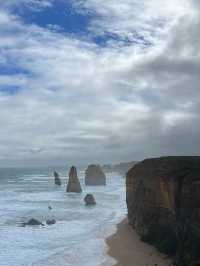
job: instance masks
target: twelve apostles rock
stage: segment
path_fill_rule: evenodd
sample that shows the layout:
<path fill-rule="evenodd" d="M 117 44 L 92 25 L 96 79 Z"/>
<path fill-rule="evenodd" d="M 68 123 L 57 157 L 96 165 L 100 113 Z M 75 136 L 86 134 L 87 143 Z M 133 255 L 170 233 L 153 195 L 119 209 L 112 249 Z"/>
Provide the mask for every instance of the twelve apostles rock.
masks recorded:
<path fill-rule="evenodd" d="M 85 172 L 85 184 L 88 185 L 94 186 L 101 185 L 106 185 L 106 176 L 105 174 L 99 165 L 92 164 L 90 165 L 89 165 Z"/>
<path fill-rule="evenodd" d="M 55 185 L 61 186 L 61 180 L 58 173 L 55 171 L 54 174 L 55 181 Z"/>
<path fill-rule="evenodd" d="M 78 179 L 76 167 L 72 166 L 69 173 L 69 178 L 66 191 L 69 192 L 81 193 L 82 191 L 79 179 Z"/>

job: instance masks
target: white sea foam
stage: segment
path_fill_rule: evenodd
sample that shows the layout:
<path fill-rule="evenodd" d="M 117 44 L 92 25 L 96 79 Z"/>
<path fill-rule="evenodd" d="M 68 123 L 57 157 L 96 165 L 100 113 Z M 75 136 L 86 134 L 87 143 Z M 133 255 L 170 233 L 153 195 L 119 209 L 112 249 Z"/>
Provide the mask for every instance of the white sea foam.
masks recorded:
<path fill-rule="evenodd" d="M 85 187 L 83 183 L 83 178 L 81 175 L 81 181 L 83 190 L 83 194 L 67 194 L 65 191 L 66 186 L 64 181 L 62 188 L 54 186 L 52 178 L 49 175 L 43 176 L 26 175 L 11 183 L 8 182 L 1 185 L 0 192 L 0 266 L 49 266 L 53 265 L 60 266 L 89 266 L 112 265 L 113 260 L 106 255 L 107 248 L 104 239 L 116 229 L 116 224 L 124 217 L 126 212 L 125 205 L 125 196 L 124 179 L 118 176 L 109 175 L 106 187 Z M 55 218 L 57 221 L 56 225 L 40 227 L 20 227 L 18 224 L 33 217 L 43 222 L 48 218 Z M 94 207 L 85 207 L 83 200 L 85 193 L 93 193 L 98 204 Z M 52 211 L 47 210 L 49 205 L 53 207 Z M 62 180 L 66 180 L 65 176 Z"/>

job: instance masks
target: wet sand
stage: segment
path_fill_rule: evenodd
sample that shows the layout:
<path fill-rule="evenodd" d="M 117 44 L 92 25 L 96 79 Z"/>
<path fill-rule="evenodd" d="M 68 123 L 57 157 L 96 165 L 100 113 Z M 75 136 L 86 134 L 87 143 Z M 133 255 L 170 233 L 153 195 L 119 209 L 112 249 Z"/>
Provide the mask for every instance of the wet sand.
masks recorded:
<path fill-rule="evenodd" d="M 160 253 L 153 247 L 145 243 L 140 240 L 138 234 L 132 229 L 128 223 L 127 218 L 118 225 L 116 233 L 108 238 L 106 241 L 109 248 L 108 255 L 115 259 L 117 263 L 116 262 L 115 266 L 169 266 L 170 262 L 170 259 L 164 255 Z"/>

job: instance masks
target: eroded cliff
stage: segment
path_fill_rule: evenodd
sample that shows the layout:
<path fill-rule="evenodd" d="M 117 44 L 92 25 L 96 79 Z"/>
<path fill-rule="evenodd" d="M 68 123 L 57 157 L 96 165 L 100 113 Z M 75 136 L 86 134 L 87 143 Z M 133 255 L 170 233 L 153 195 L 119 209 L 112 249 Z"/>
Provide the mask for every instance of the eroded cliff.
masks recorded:
<path fill-rule="evenodd" d="M 129 222 L 136 230 L 140 235 L 142 239 L 156 246 L 159 250 L 171 255 L 175 255 L 174 262 L 175 265 L 188 265 L 192 261 L 196 261 L 200 259 L 200 174 L 200 157 L 161 157 L 163 158 L 147 159 L 137 164 L 127 173 L 126 182 L 127 193 L 126 196 Z"/>

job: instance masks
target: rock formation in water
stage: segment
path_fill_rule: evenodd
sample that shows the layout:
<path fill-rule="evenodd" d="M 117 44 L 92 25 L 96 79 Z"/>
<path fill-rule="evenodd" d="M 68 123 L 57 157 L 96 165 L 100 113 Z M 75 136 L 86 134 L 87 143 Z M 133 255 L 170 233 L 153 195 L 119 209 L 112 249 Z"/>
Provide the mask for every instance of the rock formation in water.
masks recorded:
<path fill-rule="evenodd" d="M 84 199 L 86 205 L 95 205 L 96 203 L 94 196 L 91 194 L 87 194 Z"/>
<path fill-rule="evenodd" d="M 28 220 L 28 222 L 22 224 L 23 227 L 28 226 L 33 226 L 38 225 L 36 226 L 40 225 L 44 226 L 45 225 L 36 219 L 34 218 L 30 218 L 32 219 Z"/>
<path fill-rule="evenodd" d="M 47 225 L 52 225 L 56 223 L 56 220 L 54 219 L 50 219 L 46 220 L 46 222 Z"/>
<path fill-rule="evenodd" d="M 78 178 L 77 173 L 76 167 L 72 166 L 69 173 L 69 178 L 66 191 L 69 192 L 81 193 L 82 191 L 80 183 Z"/>
<path fill-rule="evenodd" d="M 106 185 L 106 177 L 103 171 L 99 165 L 97 165 L 91 164 L 93 165 L 89 165 L 85 172 L 85 184 L 88 185 L 94 186 L 101 185 Z"/>
<path fill-rule="evenodd" d="M 55 181 L 55 185 L 61 186 L 61 181 L 59 177 L 59 175 L 55 170 L 54 175 Z"/>
<path fill-rule="evenodd" d="M 129 222 L 139 234 L 143 240 L 155 245 L 159 250 L 168 254 L 175 255 L 174 265 L 181 266 L 189 265 L 192 262 L 200 259 L 200 157 L 164 157 L 162 158 L 148 159 L 135 165 L 127 174 L 126 181 L 126 189 L 127 193 L 126 198 L 127 202 Z"/>

